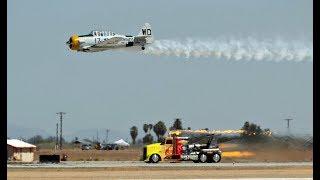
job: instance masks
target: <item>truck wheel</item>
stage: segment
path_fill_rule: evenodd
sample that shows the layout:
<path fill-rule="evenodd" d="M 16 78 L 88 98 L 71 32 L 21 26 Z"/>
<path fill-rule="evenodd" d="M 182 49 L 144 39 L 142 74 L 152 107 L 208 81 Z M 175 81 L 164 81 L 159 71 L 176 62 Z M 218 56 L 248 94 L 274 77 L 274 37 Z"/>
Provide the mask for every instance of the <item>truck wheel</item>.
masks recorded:
<path fill-rule="evenodd" d="M 208 159 L 206 154 L 202 153 L 200 155 L 199 153 L 199 158 L 198 158 L 201 163 L 205 163 L 207 160 Z"/>
<path fill-rule="evenodd" d="M 217 153 L 215 153 L 214 155 L 213 153 L 212 160 L 215 164 L 216 163 L 220 162 L 221 158 L 221 155 Z"/>
<path fill-rule="evenodd" d="M 152 154 L 154 155 L 151 155 L 150 160 L 150 162 L 154 163 L 158 163 L 160 160 L 160 156 L 156 154 Z"/>
<path fill-rule="evenodd" d="M 193 160 L 194 163 L 199 163 L 199 160 Z"/>

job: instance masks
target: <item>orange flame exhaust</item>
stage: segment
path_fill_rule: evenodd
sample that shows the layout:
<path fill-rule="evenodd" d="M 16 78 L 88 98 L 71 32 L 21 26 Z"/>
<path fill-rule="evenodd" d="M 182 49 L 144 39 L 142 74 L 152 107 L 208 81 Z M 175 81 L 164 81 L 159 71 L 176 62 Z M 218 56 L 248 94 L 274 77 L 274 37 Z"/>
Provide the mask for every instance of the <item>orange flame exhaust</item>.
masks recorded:
<path fill-rule="evenodd" d="M 222 156 L 225 157 L 240 158 L 244 157 L 248 157 L 255 156 L 256 154 L 252 152 L 248 151 L 228 151 L 226 152 L 222 152 Z"/>

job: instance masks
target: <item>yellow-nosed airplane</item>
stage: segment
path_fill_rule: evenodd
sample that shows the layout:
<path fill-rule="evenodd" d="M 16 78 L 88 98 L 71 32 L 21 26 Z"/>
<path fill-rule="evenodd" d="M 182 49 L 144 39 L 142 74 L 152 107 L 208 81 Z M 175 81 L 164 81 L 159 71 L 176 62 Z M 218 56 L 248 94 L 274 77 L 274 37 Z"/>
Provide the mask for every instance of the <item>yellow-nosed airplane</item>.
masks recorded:
<path fill-rule="evenodd" d="M 150 24 L 145 23 L 141 30 L 137 36 L 117 34 L 113 32 L 109 31 L 93 31 L 86 35 L 74 35 L 70 37 L 69 41 L 65 42 L 71 50 L 86 52 L 94 52 L 103 51 L 111 49 L 136 48 L 144 50 L 146 45 L 150 44 L 154 41 L 153 38 Z"/>

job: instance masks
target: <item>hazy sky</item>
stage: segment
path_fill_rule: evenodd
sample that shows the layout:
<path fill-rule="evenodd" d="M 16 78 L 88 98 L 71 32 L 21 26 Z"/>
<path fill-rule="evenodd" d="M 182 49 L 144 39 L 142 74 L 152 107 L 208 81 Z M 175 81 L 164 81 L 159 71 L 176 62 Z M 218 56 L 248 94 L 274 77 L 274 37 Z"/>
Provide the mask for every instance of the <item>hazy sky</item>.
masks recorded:
<path fill-rule="evenodd" d="M 264 128 L 270 128 L 275 131 L 285 131 L 286 124 L 283 119 L 289 116 L 294 118 L 291 126 L 293 132 L 311 133 L 313 115 L 312 62 L 266 62 L 228 61 L 212 58 L 186 58 L 153 56 L 148 56 L 133 52 L 118 52 L 108 51 L 97 53 L 78 53 L 70 51 L 65 43 L 72 34 L 85 34 L 94 29 L 110 29 L 114 32 L 137 35 L 139 26 L 148 21 L 151 25 L 156 39 L 181 39 L 190 38 L 213 39 L 217 37 L 236 37 L 279 38 L 287 40 L 308 41 L 312 42 L 313 34 L 312 0 L 264 0 L 184 1 L 109 1 L 89 1 L 9 0 L 8 5 L 8 102 L 8 123 L 23 127 L 43 129 L 50 134 L 55 134 L 56 112 L 61 111 L 67 112 L 64 125 L 66 134 L 89 128 L 106 128 L 121 132 L 129 137 L 129 128 L 134 125 L 139 126 L 139 138 L 142 134 L 142 123 L 152 123 L 163 120 L 169 128 L 176 117 L 182 118 L 184 127 L 218 129 L 238 129 L 246 121 L 258 123 Z"/>

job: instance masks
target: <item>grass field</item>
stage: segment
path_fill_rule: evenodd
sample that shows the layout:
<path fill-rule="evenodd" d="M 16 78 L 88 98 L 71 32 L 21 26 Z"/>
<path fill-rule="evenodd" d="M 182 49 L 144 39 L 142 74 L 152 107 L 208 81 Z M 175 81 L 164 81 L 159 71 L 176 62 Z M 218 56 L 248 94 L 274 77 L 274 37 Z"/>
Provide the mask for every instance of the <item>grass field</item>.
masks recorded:
<path fill-rule="evenodd" d="M 313 150 L 311 149 L 306 150 L 298 149 L 267 147 L 239 147 L 236 145 L 225 145 L 221 144 L 221 149 L 224 153 L 223 154 L 222 162 L 290 162 L 309 161 L 313 161 Z M 123 150 L 82 150 L 78 148 L 59 150 L 45 149 L 41 149 L 35 152 L 35 160 L 38 160 L 40 154 L 67 154 L 70 161 L 137 161 L 141 159 L 142 153 L 142 147 L 140 148 L 131 148 Z"/>
<path fill-rule="evenodd" d="M 60 150 L 42 149 L 40 150 L 35 152 L 35 160 L 38 160 L 40 154 L 60 154 L 58 155 L 67 154 L 68 156 L 68 160 L 73 161 L 107 161 L 105 160 L 112 161 L 138 161 L 142 155 L 142 151 L 141 149 L 133 148 L 134 149 L 116 150 L 108 150 L 110 151 L 102 150 L 91 150 L 71 149 Z"/>

